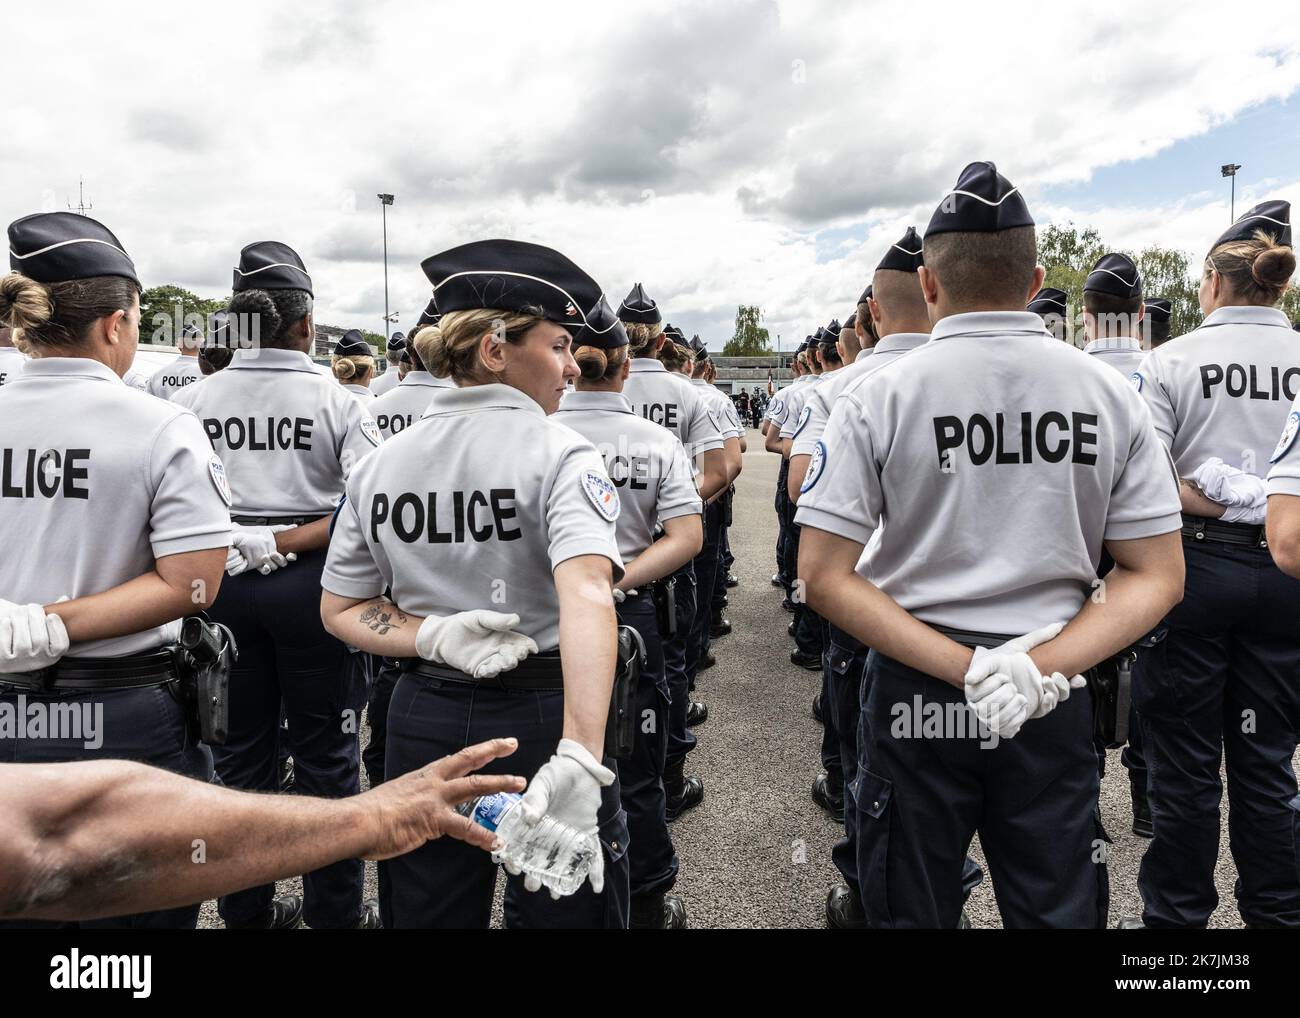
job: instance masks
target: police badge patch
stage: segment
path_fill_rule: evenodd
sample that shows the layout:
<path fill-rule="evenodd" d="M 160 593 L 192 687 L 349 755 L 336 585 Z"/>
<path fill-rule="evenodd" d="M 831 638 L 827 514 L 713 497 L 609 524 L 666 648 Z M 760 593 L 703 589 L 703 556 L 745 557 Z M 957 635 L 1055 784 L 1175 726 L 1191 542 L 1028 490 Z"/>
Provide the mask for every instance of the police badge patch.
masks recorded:
<path fill-rule="evenodd" d="M 820 478 L 824 470 L 827 456 L 826 446 L 820 439 L 814 448 L 805 477 L 800 489 L 801 494 L 805 493 L 812 489 Z"/>
<path fill-rule="evenodd" d="M 721 433 L 723 430 L 722 426 L 714 410 L 707 407 L 705 412 L 708 419 L 716 431 Z"/>
<path fill-rule="evenodd" d="M 795 428 L 792 437 L 797 437 L 807 424 L 811 416 L 812 410 L 811 406 L 806 406 L 802 409 Z"/>
<path fill-rule="evenodd" d="M 1130 380 L 1139 393 L 1143 390 L 1144 380 L 1140 373 L 1135 372 L 1130 376 Z"/>
<path fill-rule="evenodd" d="M 589 470 L 583 472 L 581 480 L 583 490 L 593 506 L 601 516 L 610 522 L 616 521 L 620 513 L 620 501 L 616 488 L 608 477 L 597 471 Z"/>
<path fill-rule="evenodd" d="M 233 505 L 233 496 L 224 465 L 216 454 L 212 452 L 209 462 L 209 472 L 214 485 L 228 508 Z"/>
<path fill-rule="evenodd" d="M 363 434 L 374 446 L 378 447 L 382 444 L 383 440 L 382 436 L 376 421 L 372 417 L 367 414 L 361 419 L 360 429 Z"/>
<path fill-rule="evenodd" d="M 1300 411 L 1292 411 L 1289 415 L 1278 444 L 1269 460 L 1270 463 L 1276 463 L 1290 448 L 1294 443 L 1300 428 Z"/>

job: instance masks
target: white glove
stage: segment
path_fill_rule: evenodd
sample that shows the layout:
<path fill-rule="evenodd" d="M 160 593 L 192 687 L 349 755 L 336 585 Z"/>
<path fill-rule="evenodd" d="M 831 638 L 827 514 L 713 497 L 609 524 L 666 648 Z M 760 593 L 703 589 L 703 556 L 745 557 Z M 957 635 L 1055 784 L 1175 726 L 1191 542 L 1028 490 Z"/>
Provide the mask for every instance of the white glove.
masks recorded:
<path fill-rule="evenodd" d="M 1072 679 L 1068 679 L 1061 673 L 1057 672 L 1043 678 L 1043 688 L 1041 704 L 1039 710 L 1031 715 L 1031 719 L 1038 719 L 1049 713 L 1060 703 L 1068 699 L 1072 689 L 1083 688 L 1086 684 L 1086 679 L 1081 675 L 1077 675 Z"/>
<path fill-rule="evenodd" d="M 512 631 L 520 622 L 519 615 L 483 610 L 472 610 L 444 617 L 428 616 L 421 625 L 416 635 L 416 649 L 421 658 L 451 667 L 477 678 L 490 678 L 515 667 L 530 654 L 538 652 L 538 646 L 531 638 Z"/>
<path fill-rule="evenodd" d="M 1225 522 L 1264 523 L 1267 499 L 1266 482 L 1255 475 L 1227 465 L 1220 459 L 1215 457 L 1207 460 L 1194 471 L 1191 478 L 1208 499 L 1226 507 L 1221 519 Z"/>
<path fill-rule="evenodd" d="M 615 602 L 620 604 L 624 602 L 627 596 L 625 592 L 614 586 L 613 591 L 613 598 Z"/>
<path fill-rule="evenodd" d="M 266 575 L 296 560 L 296 553 L 281 554 L 276 548 L 275 534 L 293 528 L 293 525 L 249 526 L 232 524 L 232 545 L 227 555 L 226 570 L 229 575 L 234 576 L 252 568 Z"/>
<path fill-rule="evenodd" d="M 978 696 L 973 696 L 973 685 L 966 685 L 967 702 L 979 722 L 989 731 L 1009 739 L 1015 736 L 1028 718 L 1027 702 L 1023 694 L 1017 690 L 1015 684 L 1005 672 L 997 672 L 978 684 Z"/>
<path fill-rule="evenodd" d="M 576 830 L 590 841 L 593 855 L 588 877 L 594 893 L 603 891 L 604 860 L 598 832 L 598 813 L 601 802 L 601 789 L 610 785 L 615 779 L 615 772 L 603 766 L 581 743 L 568 739 L 561 739 L 553 756 L 535 774 L 520 803 L 523 823 L 533 828 L 545 815 Z M 539 879 L 529 873 L 525 880 L 526 889 L 536 892 L 542 885 Z"/>
<path fill-rule="evenodd" d="M 965 677 L 967 702 L 974 706 L 1004 684 L 1004 676 L 1025 699 L 1025 719 L 1042 717 L 1056 705 L 1056 699 L 1043 711 L 1043 677 L 1028 655 L 1028 651 L 1056 637 L 1064 627 L 1064 623 L 1056 623 L 1031 632 L 992 649 L 977 648 Z M 1013 729 L 1010 733 L 999 732 L 1008 738 L 1013 737 L 1020 725 L 1012 723 L 1015 718 L 1005 718 Z"/>
<path fill-rule="evenodd" d="M 20 605 L 0 599 L 0 673 L 12 673 L 39 670 L 55 663 L 69 650 L 69 639 L 63 621 L 58 615 L 45 613 L 39 604 Z"/>

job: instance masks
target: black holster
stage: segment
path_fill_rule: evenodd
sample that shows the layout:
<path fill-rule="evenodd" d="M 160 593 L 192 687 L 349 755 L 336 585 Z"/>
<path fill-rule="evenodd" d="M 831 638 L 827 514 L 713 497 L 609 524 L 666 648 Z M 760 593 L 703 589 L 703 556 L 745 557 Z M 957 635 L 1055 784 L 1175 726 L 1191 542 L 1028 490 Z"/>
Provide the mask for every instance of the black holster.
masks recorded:
<path fill-rule="evenodd" d="M 1137 654 L 1129 648 L 1089 669 L 1085 676 L 1092 696 L 1094 736 L 1097 743 L 1107 749 L 1120 748 L 1127 743 L 1129 736 L 1129 721 L 1132 698 L 1132 667 Z"/>
<path fill-rule="evenodd" d="M 637 689 L 642 670 L 647 664 L 647 653 L 641 635 L 632 626 L 620 625 L 617 631 L 617 659 L 609 715 L 606 726 L 605 754 L 617 760 L 629 760 L 634 748 L 637 720 Z"/>
<path fill-rule="evenodd" d="M 226 626 L 210 622 L 204 614 L 183 618 L 179 643 L 173 650 L 177 670 L 180 700 L 186 710 L 187 722 L 193 734 L 209 745 L 224 745 L 229 735 L 229 676 L 238 654 L 237 646 L 232 633 Z"/>
<path fill-rule="evenodd" d="M 732 526 L 733 520 L 733 502 L 735 491 L 734 485 L 729 487 L 722 499 L 723 504 L 722 509 L 722 526 L 728 528 Z"/>
<path fill-rule="evenodd" d="M 660 636 L 666 640 L 675 637 L 677 633 L 676 594 L 676 580 L 673 575 L 655 581 L 651 586 L 652 595 Z"/>

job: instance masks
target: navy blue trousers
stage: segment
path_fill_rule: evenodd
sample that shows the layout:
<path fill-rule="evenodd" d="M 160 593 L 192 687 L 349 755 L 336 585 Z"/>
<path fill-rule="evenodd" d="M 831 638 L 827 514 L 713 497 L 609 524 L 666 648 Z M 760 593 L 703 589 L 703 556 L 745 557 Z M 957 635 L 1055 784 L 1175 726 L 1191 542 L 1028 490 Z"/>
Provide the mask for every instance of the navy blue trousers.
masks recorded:
<path fill-rule="evenodd" d="M 484 766 L 481 773 L 510 773 L 530 779 L 554 752 L 563 729 L 563 691 L 511 691 L 401 675 L 389 705 L 385 774 L 390 780 L 478 742 L 494 738 L 516 737 L 520 745 L 514 754 Z M 386 928 L 488 928 L 498 867 L 487 852 L 451 838 L 440 838 L 404 855 L 379 863 L 381 917 Z M 505 924 L 511 928 L 626 928 L 629 908 L 628 829 L 626 814 L 621 808 L 619 781 L 602 791 L 602 804 L 598 814 L 599 834 L 605 854 L 605 890 L 597 896 L 587 882 L 571 896 L 553 902 L 547 890 L 525 891 L 523 875 L 507 877 L 504 907 Z"/>
<path fill-rule="evenodd" d="M 663 650 L 653 599 L 647 587 L 644 593 L 617 606 L 619 623 L 635 628 L 645 643 L 648 661 L 641 674 L 637 697 L 637 735 L 632 757 L 618 764 L 622 804 L 627 814 L 630 893 L 633 898 L 666 893 L 675 885 L 679 864 L 666 819 L 666 795 L 663 780 L 669 732 L 670 696 L 664 672 Z"/>
<path fill-rule="evenodd" d="M 789 501 L 786 488 L 788 473 L 788 460 L 782 458 L 778 473 L 774 504 L 778 522 L 778 535 L 776 547 L 776 567 L 778 578 L 787 592 L 792 579 L 792 574 L 786 572 L 787 555 L 786 548 L 789 511 Z"/>
<path fill-rule="evenodd" d="M 662 639 L 665 674 L 671 700 L 667 759 L 671 762 L 683 759 L 696 744 L 696 737 L 686 724 L 693 670 L 688 670 L 688 647 L 691 628 L 695 617 L 696 589 L 693 565 L 689 562 L 674 574 L 676 582 L 675 590 L 677 631 L 674 636 Z"/>
<path fill-rule="evenodd" d="M 213 748 L 217 774 L 228 787 L 269 792 L 279 788 L 278 757 L 281 702 L 286 715 L 297 793 L 337 799 L 360 792 L 359 725 L 366 694 L 364 667 L 359 667 L 344 645 L 325 631 L 319 618 L 320 580 L 326 553 L 323 549 L 299 555 L 298 561 L 267 576 L 253 572 L 225 578 L 210 616 L 232 628 L 240 654 L 230 678 L 230 736 L 225 746 Z M 360 915 L 364 864 L 359 860 L 344 860 L 304 875 L 304 920 L 314 928 L 350 927 Z M 254 921 L 270 908 L 275 886 L 267 883 L 219 899 L 221 918 L 236 923 Z"/>
<path fill-rule="evenodd" d="M 822 711 L 826 723 L 823 738 L 822 762 L 830 776 L 833 766 L 839 770 L 835 779 L 844 792 L 844 835 L 832 847 L 832 861 L 850 887 L 858 889 L 856 849 L 856 802 L 851 790 L 857 774 L 858 764 L 857 734 L 860 711 L 860 690 L 865 677 L 868 649 L 853 637 L 828 623 L 827 649 L 824 657 Z M 833 758 L 827 753 L 826 730 L 830 731 L 837 742 L 837 750 Z"/>
<path fill-rule="evenodd" d="M 1082 689 L 1042 719 L 1028 721 L 1015 738 L 991 744 L 976 731 L 963 691 L 872 651 L 868 658 L 859 729 L 859 768 L 852 791 L 856 798 L 858 873 L 867 920 L 874 928 L 955 928 L 969 890 L 967 850 L 977 832 L 990 868 L 1004 928 L 1104 928 L 1110 896 L 1105 861 L 1105 833 L 1097 818 L 1099 781 L 1092 739 L 1091 697 Z M 924 737 L 920 719 L 936 714 L 974 734 L 964 738 L 940 728 L 941 737 Z"/>
<path fill-rule="evenodd" d="M 695 607 L 687 649 L 687 669 L 693 691 L 699 661 L 709 648 L 714 594 L 716 586 L 721 549 L 722 511 L 720 503 L 716 502 L 705 507 L 703 522 L 703 547 L 693 561 L 694 574 L 696 578 Z"/>
<path fill-rule="evenodd" d="M 1213 876 L 1220 842 L 1221 761 L 1226 761 L 1229 844 L 1239 875 L 1235 890 L 1239 912 L 1247 926 L 1300 928 L 1300 798 L 1292 761 L 1300 728 L 1300 581 L 1282 574 L 1264 549 L 1185 541 L 1186 580 L 1184 597 L 1155 632 L 1156 644 L 1143 650 L 1135 667 L 1134 694 L 1143 728 L 1154 835 L 1138 873 L 1148 927 L 1205 927 L 1218 899 Z"/>
<path fill-rule="evenodd" d="M 370 787 L 374 787 L 384 782 L 384 764 L 386 749 L 387 716 L 392 693 L 400 673 L 400 660 L 384 657 L 369 691 L 367 703 L 367 718 L 369 730 L 369 739 L 362 753 L 362 759 Z"/>

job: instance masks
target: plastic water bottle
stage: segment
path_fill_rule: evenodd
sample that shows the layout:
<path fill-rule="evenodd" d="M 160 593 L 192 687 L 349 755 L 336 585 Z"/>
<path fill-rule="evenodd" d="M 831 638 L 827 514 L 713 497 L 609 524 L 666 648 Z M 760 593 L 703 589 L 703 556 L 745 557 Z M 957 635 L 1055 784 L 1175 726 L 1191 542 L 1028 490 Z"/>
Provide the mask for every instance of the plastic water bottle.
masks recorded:
<path fill-rule="evenodd" d="M 546 815 L 531 829 L 523 822 L 520 793 L 503 792 L 478 798 L 457 807 L 457 811 L 498 836 L 504 845 L 497 855 L 512 868 L 535 877 L 557 898 L 573 894 L 587 877 L 598 846 L 596 839 Z"/>

